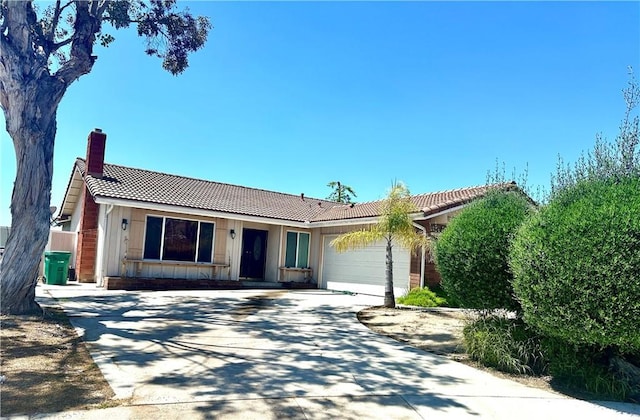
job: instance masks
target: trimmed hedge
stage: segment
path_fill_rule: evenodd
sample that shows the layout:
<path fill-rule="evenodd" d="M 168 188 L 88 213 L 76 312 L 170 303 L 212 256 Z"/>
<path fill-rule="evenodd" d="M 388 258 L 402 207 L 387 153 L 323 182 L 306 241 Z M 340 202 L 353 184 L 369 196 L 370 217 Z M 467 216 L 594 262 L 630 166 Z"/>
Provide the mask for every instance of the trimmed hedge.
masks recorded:
<path fill-rule="evenodd" d="M 522 306 L 525 321 L 548 335 L 578 345 L 616 346 L 621 352 L 634 352 L 640 350 L 640 178 L 628 178 L 580 182 L 559 194 L 536 215 L 523 224 L 515 238 L 509 263 L 514 273 L 514 290 Z"/>
<path fill-rule="evenodd" d="M 517 229 L 532 211 L 532 205 L 525 195 L 518 191 L 496 190 L 469 205 L 449 223 L 436 243 L 435 251 L 437 268 L 441 275 L 443 288 L 454 301 L 466 308 L 489 310 L 494 309 L 502 309 L 519 310 L 519 304 L 514 298 L 511 284 L 512 276 L 508 263 L 508 254 L 512 237 Z"/>

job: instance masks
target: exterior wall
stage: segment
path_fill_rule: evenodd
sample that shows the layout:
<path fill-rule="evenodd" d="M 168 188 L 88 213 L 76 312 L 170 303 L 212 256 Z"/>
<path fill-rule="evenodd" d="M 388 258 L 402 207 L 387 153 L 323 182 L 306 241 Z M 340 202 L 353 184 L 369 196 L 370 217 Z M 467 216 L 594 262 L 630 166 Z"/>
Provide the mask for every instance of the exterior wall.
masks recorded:
<path fill-rule="evenodd" d="M 280 265 L 278 260 L 279 256 L 280 240 L 280 234 L 281 230 L 280 226 L 274 225 L 268 225 L 267 249 L 265 275 L 265 281 L 274 282 L 278 282 L 279 270 Z"/>
<path fill-rule="evenodd" d="M 76 205 L 72 214 L 71 217 L 70 223 L 67 230 L 71 231 L 72 232 L 78 232 L 80 228 L 81 212 L 81 207 L 82 200 L 79 200 L 76 204 Z"/>

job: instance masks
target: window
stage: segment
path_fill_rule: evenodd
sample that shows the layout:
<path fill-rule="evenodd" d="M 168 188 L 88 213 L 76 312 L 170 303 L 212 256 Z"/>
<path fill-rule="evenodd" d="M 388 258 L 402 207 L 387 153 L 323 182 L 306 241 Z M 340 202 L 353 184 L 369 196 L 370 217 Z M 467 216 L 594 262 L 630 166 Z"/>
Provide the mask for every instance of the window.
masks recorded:
<path fill-rule="evenodd" d="M 214 237 L 214 223 L 172 218 L 167 217 L 147 216 L 143 259 L 179 261 L 188 261 L 206 263 L 212 263 Z"/>
<path fill-rule="evenodd" d="M 303 268 L 307 268 L 309 260 L 309 247 L 310 233 L 287 231 L 286 245 L 285 264 L 286 267 Z"/>

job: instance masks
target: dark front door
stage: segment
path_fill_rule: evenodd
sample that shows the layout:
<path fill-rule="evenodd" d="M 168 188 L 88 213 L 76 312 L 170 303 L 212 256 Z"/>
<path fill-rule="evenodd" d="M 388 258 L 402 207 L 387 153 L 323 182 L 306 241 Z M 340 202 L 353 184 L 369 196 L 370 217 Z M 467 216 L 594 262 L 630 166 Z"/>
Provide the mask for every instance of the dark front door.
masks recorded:
<path fill-rule="evenodd" d="M 252 229 L 243 229 L 242 250 L 240 269 L 240 278 L 264 279 L 266 257 L 267 231 Z"/>

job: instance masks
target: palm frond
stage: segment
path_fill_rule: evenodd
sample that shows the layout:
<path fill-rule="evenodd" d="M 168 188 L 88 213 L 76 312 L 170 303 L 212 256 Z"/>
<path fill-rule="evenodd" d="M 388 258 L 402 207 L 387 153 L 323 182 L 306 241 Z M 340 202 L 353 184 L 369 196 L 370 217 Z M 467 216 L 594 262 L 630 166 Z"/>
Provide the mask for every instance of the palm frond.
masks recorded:
<path fill-rule="evenodd" d="M 341 235 L 329 243 L 333 247 L 339 252 L 344 252 L 353 249 L 364 248 L 384 238 L 384 234 L 374 227 L 373 228 L 349 232 Z"/>

